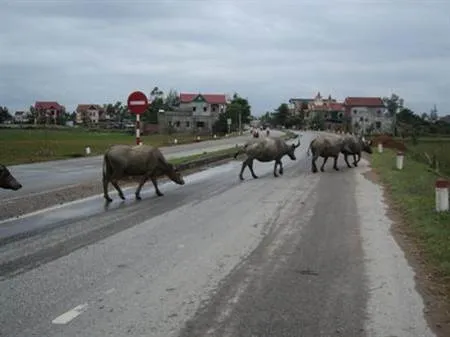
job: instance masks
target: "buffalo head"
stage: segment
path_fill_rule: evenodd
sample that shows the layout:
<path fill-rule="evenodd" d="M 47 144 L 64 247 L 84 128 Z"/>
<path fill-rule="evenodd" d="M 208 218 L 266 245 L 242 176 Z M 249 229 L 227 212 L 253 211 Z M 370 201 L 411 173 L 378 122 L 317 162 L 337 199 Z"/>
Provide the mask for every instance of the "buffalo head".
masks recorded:
<path fill-rule="evenodd" d="M 362 151 L 364 151 L 370 154 L 372 154 L 373 153 L 371 145 L 372 145 L 372 140 L 366 140 L 366 139 L 362 137 L 359 141 L 360 141 L 362 147 Z"/>
<path fill-rule="evenodd" d="M 288 155 L 291 159 L 292 160 L 296 160 L 295 151 L 295 149 L 299 147 L 300 145 L 300 138 L 298 141 L 298 144 L 293 144 L 289 146 Z"/>
<path fill-rule="evenodd" d="M 6 189 L 10 189 L 15 191 L 20 189 L 22 186 L 11 174 L 9 170 L 4 165 L 0 164 L 0 188 Z"/>
<path fill-rule="evenodd" d="M 180 171 L 171 164 L 169 164 L 169 169 L 167 173 L 167 175 L 171 180 L 180 185 L 184 185 L 185 183 Z"/>

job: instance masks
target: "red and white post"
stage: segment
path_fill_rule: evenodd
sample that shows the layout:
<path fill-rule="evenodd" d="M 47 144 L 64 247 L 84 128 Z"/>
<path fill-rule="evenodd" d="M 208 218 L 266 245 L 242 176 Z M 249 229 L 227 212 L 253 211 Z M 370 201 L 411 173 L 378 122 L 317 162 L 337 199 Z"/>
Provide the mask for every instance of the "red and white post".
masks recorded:
<path fill-rule="evenodd" d="M 449 193 L 450 181 L 448 181 L 444 179 L 438 179 L 435 184 L 436 206 L 436 211 L 438 212 L 442 212 L 449 211 Z"/>
<path fill-rule="evenodd" d="M 141 145 L 142 144 L 140 138 L 140 115 L 138 114 L 136 114 L 136 143 L 137 145 Z"/>
<path fill-rule="evenodd" d="M 135 91 L 130 94 L 127 102 L 128 108 L 130 112 L 136 115 L 136 145 L 142 145 L 140 138 L 140 115 L 144 113 L 147 109 L 149 104 L 148 105 L 148 100 L 146 96 L 143 92 L 139 91 Z"/>

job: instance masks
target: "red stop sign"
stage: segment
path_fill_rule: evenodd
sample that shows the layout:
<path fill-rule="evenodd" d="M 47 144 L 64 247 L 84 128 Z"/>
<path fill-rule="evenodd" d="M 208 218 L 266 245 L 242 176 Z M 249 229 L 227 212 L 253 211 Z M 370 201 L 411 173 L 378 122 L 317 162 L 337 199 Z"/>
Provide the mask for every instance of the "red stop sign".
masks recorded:
<path fill-rule="evenodd" d="M 128 97 L 127 104 L 129 111 L 133 113 L 138 115 L 142 114 L 147 110 L 148 106 L 148 100 L 146 96 L 143 92 L 139 91 L 133 91 Z"/>

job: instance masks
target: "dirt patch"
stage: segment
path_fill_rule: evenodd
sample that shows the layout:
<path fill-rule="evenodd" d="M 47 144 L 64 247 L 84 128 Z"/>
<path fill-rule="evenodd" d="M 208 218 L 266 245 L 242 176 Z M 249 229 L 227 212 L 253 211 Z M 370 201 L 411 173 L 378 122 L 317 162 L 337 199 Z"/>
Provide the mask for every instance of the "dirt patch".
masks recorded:
<path fill-rule="evenodd" d="M 54 191 L 37 195 L 26 196 L 9 201 L 2 202 L 0 205 L 0 220 L 16 217 L 39 210 L 57 205 L 59 205 L 80 199 L 104 193 L 101 180 L 97 180 L 62 189 L 58 191 Z M 223 155 L 219 157 L 203 159 L 180 165 L 184 175 L 190 174 L 223 164 L 232 160 L 231 155 Z M 136 186 L 138 179 L 128 179 L 120 182 L 122 188 L 129 186 Z M 169 180 L 165 177 L 158 177 L 159 183 Z M 144 187 L 153 188 L 152 185 L 147 183 Z M 112 190 L 111 184 L 109 187 Z"/>
<path fill-rule="evenodd" d="M 377 144 L 382 143 L 384 148 L 388 148 L 395 149 L 401 151 L 406 151 L 406 147 L 404 143 L 400 141 L 394 139 L 390 136 L 386 135 L 379 135 L 381 136 L 377 136 L 372 139 L 374 145 L 377 146 Z"/>
<path fill-rule="evenodd" d="M 416 234 L 412 230 L 402 215 L 400 206 L 394 202 L 391 193 L 390 187 L 382 182 L 378 172 L 373 168 L 364 174 L 364 177 L 373 182 L 378 184 L 383 185 L 383 196 L 389 207 L 387 211 L 387 215 L 392 222 L 391 232 L 398 245 L 401 247 L 409 264 L 413 269 L 415 273 L 416 288 L 423 298 L 425 306 L 424 315 L 429 325 L 438 337 L 446 337 L 450 336 L 450 282 L 442 283 L 442 278 L 433 266 L 427 263 L 424 254 L 424 248 Z"/>

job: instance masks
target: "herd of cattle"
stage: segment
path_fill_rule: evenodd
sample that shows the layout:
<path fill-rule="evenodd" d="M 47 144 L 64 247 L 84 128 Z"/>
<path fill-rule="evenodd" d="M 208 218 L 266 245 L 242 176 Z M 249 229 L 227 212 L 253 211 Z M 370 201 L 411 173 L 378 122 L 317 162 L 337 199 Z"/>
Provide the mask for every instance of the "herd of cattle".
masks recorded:
<path fill-rule="evenodd" d="M 108 184 L 111 183 L 118 193 L 120 198 L 124 200 L 125 196 L 117 182 L 126 177 L 141 177 L 135 193 L 136 199 L 141 200 L 140 192 L 147 180 L 151 179 L 158 197 L 164 194 L 158 189 L 157 178 L 164 175 L 177 184 L 184 186 L 185 182 L 180 171 L 173 165 L 167 161 L 159 149 L 148 145 L 133 146 L 129 145 L 113 145 L 105 151 L 103 162 L 102 178 L 104 197 L 108 203 L 113 200 L 108 193 Z M 353 156 L 353 166 L 357 166 L 363 152 L 372 153 L 371 141 L 367 141 L 362 137 L 346 134 L 320 134 L 313 139 L 309 145 L 307 153 L 309 157 L 312 152 L 312 173 L 318 172 L 316 162 L 319 157 L 324 158 L 320 169 L 322 173 L 329 157 L 334 159 L 333 168 L 338 171 L 337 163 L 339 155 L 343 154 L 347 166 L 351 168 L 348 158 L 349 154 Z M 273 171 L 275 177 L 283 174 L 283 167 L 281 159 L 286 155 L 292 160 L 296 160 L 295 151 L 300 145 L 300 136 L 297 144 L 288 144 L 280 138 L 267 136 L 263 138 L 254 138 L 246 142 L 243 147 L 238 150 L 234 156 L 235 159 L 241 153 L 246 155 L 238 177 L 243 180 L 243 172 L 247 166 L 253 178 L 258 178 L 253 169 L 254 160 L 262 162 L 270 162 L 275 161 Z M 4 165 L 0 165 L 0 188 L 14 190 L 22 189 L 22 186 Z"/>

